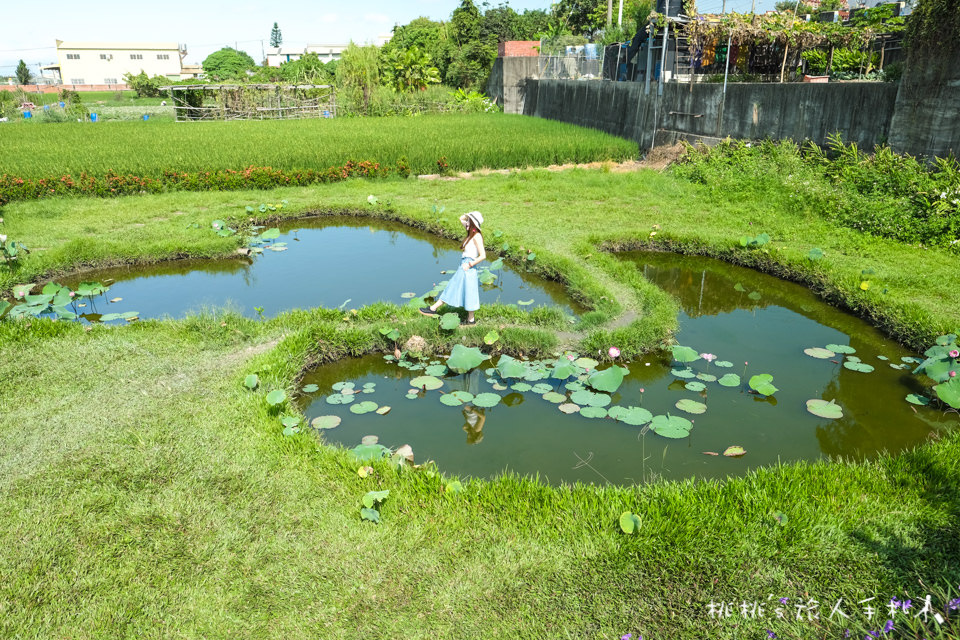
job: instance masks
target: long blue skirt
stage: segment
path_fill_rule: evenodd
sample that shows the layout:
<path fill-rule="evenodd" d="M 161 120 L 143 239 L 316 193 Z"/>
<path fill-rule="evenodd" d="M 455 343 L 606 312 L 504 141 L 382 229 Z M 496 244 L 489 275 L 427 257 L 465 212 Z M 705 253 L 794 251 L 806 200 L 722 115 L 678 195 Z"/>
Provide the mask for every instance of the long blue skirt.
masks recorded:
<path fill-rule="evenodd" d="M 468 311 L 476 311 L 479 307 L 479 281 L 476 267 L 471 268 L 467 271 L 463 271 L 463 263 L 473 261 L 468 257 L 463 257 L 459 267 L 456 272 L 451 278 L 443 291 L 440 295 L 439 300 L 448 305 L 463 308 Z"/>

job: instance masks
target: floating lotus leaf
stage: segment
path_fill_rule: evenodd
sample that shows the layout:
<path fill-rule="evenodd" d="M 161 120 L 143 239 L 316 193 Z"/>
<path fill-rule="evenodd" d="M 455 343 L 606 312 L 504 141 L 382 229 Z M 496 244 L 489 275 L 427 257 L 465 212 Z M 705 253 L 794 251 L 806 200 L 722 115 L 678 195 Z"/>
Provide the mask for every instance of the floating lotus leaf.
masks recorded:
<path fill-rule="evenodd" d="M 513 384 L 510 388 L 515 391 L 523 393 L 531 390 L 532 386 L 530 384 L 523 382 Z"/>
<path fill-rule="evenodd" d="M 901 361 L 905 363 L 919 363 L 923 362 L 923 360 L 914 357 L 906 356 L 905 357 L 901 357 Z"/>
<path fill-rule="evenodd" d="M 731 446 L 724 450 L 723 455 L 729 457 L 740 457 L 746 454 L 746 450 L 741 446 Z"/>
<path fill-rule="evenodd" d="M 546 401 L 556 404 L 563 403 L 566 399 L 566 395 L 553 391 L 549 391 L 541 396 Z"/>
<path fill-rule="evenodd" d="M 849 360 L 844 362 L 843 366 L 848 369 L 859 372 L 868 373 L 874 371 L 874 366 L 862 362 L 856 361 L 851 361 Z"/>
<path fill-rule="evenodd" d="M 497 276 L 488 269 L 484 269 L 479 273 L 478 278 L 480 283 L 486 285 L 490 285 L 497 281 Z"/>
<path fill-rule="evenodd" d="M 392 409 L 392 407 L 385 405 L 384 406 L 380 406 L 375 412 L 379 415 L 385 415 L 389 413 Z"/>
<path fill-rule="evenodd" d="M 675 439 L 684 438 L 688 436 L 692 428 L 692 423 L 688 420 L 680 416 L 662 415 L 652 417 L 650 429 L 661 436 Z"/>
<path fill-rule="evenodd" d="M 554 390 L 551 385 L 544 383 L 539 383 L 532 386 L 532 392 L 541 395 L 548 393 Z"/>
<path fill-rule="evenodd" d="M 888 361 L 889 359 L 889 358 L 883 355 L 877 355 L 877 359 L 884 361 Z"/>
<path fill-rule="evenodd" d="M 910 403 L 921 406 L 926 406 L 930 404 L 930 399 L 925 396 L 914 394 L 908 394 L 905 399 Z"/>
<path fill-rule="evenodd" d="M 954 378 L 947 382 L 939 384 L 933 387 L 939 399 L 954 409 L 960 409 L 960 379 Z"/>
<path fill-rule="evenodd" d="M 377 403 L 370 401 L 364 401 L 351 405 L 350 410 L 352 413 L 360 415 L 376 411 L 378 407 Z"/>
<path fill-rule="evenodd" d="M 526 259 L 526 260 L 530 261 L 534 261 L 536 258 L 536 254 L 532 252 L 531 252 L 527 254 Z"/>
<path fill-rule="evenodd" d="M 363 388 L 366 389 L 374 389 L 377 383 L 373 382 L 368 382 L 363 384 Z"/>
<path fill-rule="evenodd" d="M 452 330 L 457 328 L 460 324 L 460 317 L 455 313 L 446 313 L 441 316 L 440 321 L 440 327 L 445 330 Z"/>
<path fill-rule="evenodd" d="M 567 390 L 574 391 L 582 390 L 585 388 L 583 384 L 577 381 L 573 381 L 568 383 L 564 385 Z"/>
<path fill-rule="evenodd" d="M 576 413 L 580 411 L 580 407 L 576 404 L 572 403 L 559 404 L 558 408 L 562 413 L 569 414 Z"/>
<path fill-rule="evenodd" d="M 465 373 L 479 366 L 487 357 L 476 348 L 471 347 L 467 347 L 461 344 L 455 345 L 447 362 L 447 366 L 456 373 Z"/>
<path fill-rule="evenodd" d="M 811 399 L 806 401 L 806 405 L 807 411 L 819 417 L 830 419 L 838 419 L 843 417 L 842 408 L 836 404 L 834 400 L 828 401 L 820 399 Z"/>
<path fill-rule="evenodd" d="M 607 410 L 601 407 L 591 406 L 586 406 L 581 409 L 580 414 L 585 417 L 594 419 L 601 418 L 605 418 L 607 415 Z"/>
<path fill-rule="evenodd" d="M 629 371 L 626 368 L 615 365 L 601 371 L 596 371 L 589 376 L 587 383 L 596 390 L 610 393 L 614 393 L 621 386 L 624 376 Z"/>
<path fill-rule="evenodd" d="M 432 390 L 436 390 L 443 386 L 443 381 L 436 377 L 431 375 L 425 375 L 423 376 L 415 377 L 410 382 L 411 386 L 417 389 Z"/>
<path fill-rule="evenodd" d="M 486 408 L 493 407 L 500 403 L 501 399 L 500 395 L 493 393 L 480 393 L 473 398 L 473 405 L 477 407 Z"/>
<path fill-rule="evenodd" d="M 548 372 L 544 369 L 529 369 L 524 376 L 524 380 L 529 382 L 533 382 L 544 379 L 548 376 Z"/>
<path fill-rule="evenodd" d="M 109 302 L 114 303 L 116 303 L 121 301 L 124 299 L 121 297 L 117 297 L 110 299 Z"/>
<path fill-rule="evenodd" d="M 889 366 L 890 368 L 898 370 L 908 370 L 912 367 L 906 364 L 898 364 L 890 363 Z"/>
<path fill-rule="evenodd" d="M 245 377 L 244 386 L 251 390 L 256 389 L 259 384 L 259 377 L 255 374 L 251 374 Z"/>
<path fill-rule="evenodd" d="M 705 382 L 713 382 L 717 381 L 717 377 L 711 374 L 705 373 L 700 373 L 695 377 L 698 379 Z"/>
<path fill-rule="evenodd" d="M 518 305 L 524 306 L 528 306 L 534 303 L 534 299 L 529 299 L 531 300 L 522 301 L 522 300 L 517 302 Z"/>
<path fill-rule="evenodd" d="M 490 264 L 489 268 L 491 271 L 495 271 L 499 270 L 503 268 L 503 258 L 498 258 Z"/>
<path fill-rule="evenodd" d="M 741 384 L 741 380 L 738 374 L 729 373 L 722 376 L 718 381 L 719 384 L 725 387 L 736 387 Z"/>
<path fill-rule="evenodd" d="M 836 353 L 830 350 L 818 347 L 804 349 L 804 353 L 814 358 L 821 359 L 829 359 L 835 357 Z"/>
<path fill-rule="evenodd" d="M 672 351 L 673 359 L 682 363 L 688 363 L 700 359 L 699 353 L 693 349 L 689 347 L 678 345 L 674 345 L 671 347 Z"/>
<path fill-rule="evenodd" d="M 599 393 L 595 393 L 588 390 L 579 390 L 581 391 L 576 391 L 571 394 L 570 401 L 582 406 L 587 405 L 598 407 L 602 407 L 608 405 L 611 399 L 609 395 Z"/>
<path fill-rule="evenodd" d="M 686 383 L 685 386 L 686 389 L 691 391 L 698 392 L 703 391 L 707 386 L 701 382 L 693 381 L 692 382 Z"/>
<path fill-rule="evenodd" d="M 696 375 L 691 369 L 687 368 L 682 370 L 676 369 L 671 369 L 671 374 L 678 378 L 687 379 L 691 379 L 696 377 Z"/>
<path fill-rule="evenodd" d="M 599 365 L 599 361 L 591 358 L 586 357 L 582 357 L 575 360 L 574 364 L 579 367 L 586 370 L 589 369 L 595 369 Z"/>
<path fill-rule="evenodd" d="M 305 385 L 302 389 L 302 392 L 307 393 L 313 393 L 319 390 L 319 386 L 315 384 L 307 384 L 309 385 Z"/>
<path fill-rule="evenodd" d="M 486 345 L 491 345 L 495 343 L 499 340 L 499 335 L 497 331 L 491 330 L 484 336 L 483 340 Z"/>
<path fill-rule="evenodd" d="M 675 406 L 679 409 L 688 413 L 695 414 L 702 414 L 706 412 L 707 408 L 705 404 L 686 398 L 678 401 Z"/>
<path fill-rule="evenodd" d="M 503 378 L 521 378 L 527 373 L 527 368 L 524 363 L 508 355 L 503 355 L 499 358 L 496 370 Z"/>
<path fill-rule="evenodd" d="M 717 360 L 719 361 L 714 362 L 714 366 L 722 368 L 729 368 L 733 367 L 733 363 L 729 361 L 721 360 Z"/>
<path fill-rule="evenodd" d="M 325 400 L 328 404 L 337 405 L 348 404 L 352 403 L 354 399 L 354 395 L 350 394 L 342 394 L 338 393 L 327 396 Z"/>
<path fill-rule="evenodd" d="M 846 356 L 846 360 L 850 362 L 861 362 L 861 360 L 859 357 L 850 355 L 852 356 Z"/>
<path fill-rule="evenodd" d="M 748 298 L 755 301 L 759 301 L 762 297 L 762 296 L 759 292 L 755 291 L 752 292 L 748 294 Z"/>
<path fill-rule="evenodd" d="M 759 374 L 751 377 L 749 381 L 750 388 L 759 393 L 765 396 L 771 396 L 779 390 L 772 384 L 773 376 L 769 374 Z"/>
<path fill-rule="evenodd" d="M 419 398 L 419 393 L 415 391 L 411 392 L 408 392 L 405 396 L 405 398 L 409 400 L 413 400 Z"/>
<path fill-rule="evenodd" d="M 279 228 L 270 228 L 260 234 L 260 239 L 265 240 L 270 240 L 278 238 L 280 234 Z"/>
<path fill-rule="evenodd" d="M 825 349 L 832 351 L 836 353 L 845 354 L 851 354 L 856 353 L 856 349 L 846 345 L 828 344 Z"/>
<path fill-rule="evenodd" d="M 416 297 L 417 294 L 413 292 L 405 292 L 400 295 L 401 298 L 406 299 L 410 299 Z"/>
<path fill-rule="evenodd" d="M 350 451 L 359 462 L 367 462 L 379 459 L 387 456 L 391 453 L 388 448 L 380 444 L 376 444 L 370 445 L 360 444 Z"/>
<path fill-rule="evenodd" d="M 285 391 L 281 389 L 277 389 L 279 390 L 274 390 L 268 393 L 266 399 L 268 404 L 272 406 L 276 406 L 282 403 L 286 400 L 287 396 Z"/>
<path fill-rule="evenodd" d="M 351 389 L 355 387 L 355 383 L 347 381 L 343 381 L 332 384 L 332 390 L 340 391 L 344 389 Z"/>
<path fill-rule="evenodd" d="M 474 400 L 473 394 L 465 391 L 453 391 L 453 392 L 442 395 L 440 399 L 442 403 L 448 406 L 459 406 L 463 404 L 468 403 Z"/>
<path fill-rule="evenodd" d="M 361 438 L 361 444 L 367 445 L 371 445 L 375 444 L 379 442 L 379 437 L 375 435 L 368 435 Z"/>
<path fill-rule="evenodd" d="M 492 388 L 497 391 L 503 391 L 508 389 L 508 386 L 499 382 L 495 382 L 492 384 Z"/>
<path fill-rule="evenodd" d="M 268 249 L 275 252 L 279 252 L 286 251 L 288 247 L 282 246 L 275 245 L 268 247 Z"/>
<path fill-rule="evenodd" d="M 580 375 L 581 369 L 579 367 L 565 358 L 560 358 L 555 363 L 552 370 L 551 377 L 558 380 L 564 380 L 572 376 Z"/>
<path fill-rule="evenodd" d="M 632 426 L 639 426 L 651 421 L 653 416 L 651 412 L 641 407 L 629 406 L 631 407 L 613 406 L 608 411 L 608 416 L 616 420 Z"/>
<path fill-rule="evenodd" d="M 632 534 L 640 529 L 641 523 L 639 516 L 630 512 L 624 512 L 619 519 L 619 524 L 622 531 L 626 534 Z"/>
<path fill-rule="evenodd" d="M 445 375 L 447 372 L 447 367 L 442 364 L 433 364 L 425 367 L 424 372 L 427 376 L 433 376 L 437 377 Z"/>

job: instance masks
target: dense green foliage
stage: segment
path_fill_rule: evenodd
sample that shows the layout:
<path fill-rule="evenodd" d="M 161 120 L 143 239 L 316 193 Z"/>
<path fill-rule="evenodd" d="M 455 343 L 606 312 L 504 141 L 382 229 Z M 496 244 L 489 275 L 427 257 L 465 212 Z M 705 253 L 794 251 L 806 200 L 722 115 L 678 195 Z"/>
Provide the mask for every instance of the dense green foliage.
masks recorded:
<path fill-rule="evenodd" d="M 801 146 L 789 141 L 752 143 L 741 141 L 727 141 L 711 149 L 702 148 L 688 152 L 675 172 L 717 191 L 735 191 L 744 197 L 765 198 L 768 193 L 789 191 L 790 197 L 775 204 L 795 213 L 812 213 L 854 229 L 903 242 L 960 249 L 960 166 L 954 158 L 940 159 L 930 166 L 912 157 L 897 154 L 884 146 L 877 147 L 870 155 L 851 145 L 844 145 L 837 136 L 825 149 L 811 143 Z"/>
<path fill-rule="evenodd" d="M 960 13 L 955 0 L 917 0 L 914 6 L 909 20 L 906 26 L 906 37 L 910 50 L 932 52 L 945 61 L 950 59 L 950 55 L 960 51 Z"/>
<path fill-rule="evenodd" d="M 22 58 L 16 67 L 15 74 L 17 79 L 17 83 L 22 85 L 31 84 L 33 81 L 32 73 Z"/>
<path fill-rule="evenodd" d="M 280 47 L 283 41 L 282 34 L 277 22 L 274 22 L 273 26 L 271 30 L 269 43 L 271 47 Z"/>
<path fill-rule="evenodd" d="M 208 79 L 216 81 L 237 80 L 245 79 L 247 70 L 253 70 L 257 65 L 247 53 L 229 47 L 225 47 L 212 53 L 204 59 L 202 66 L 205 74 Z"/>
<path fill-rule="evenodd" d="M 134 74 L 130 72 L 125 73 L 123 77 L 124 81 L 129 89 L 135 92 L 136 96 L 140 98 L 160 97 L 161 93 L 158 87 L 168 84 L 169 80 L 165 77 L 161 76 L 148 77 L 145 71 L 141 70 L 139 74 Z"/>
<path fill-rule="evenodd" d="M 17 178 L 51 178 L 58 180 L 64 174 L 132 174 L 142 177 L 161 177 L 167 172 L 197 172 L 245 168 L 255 161 L 260 165 L 285 170 L 323 169 L 365 159 L 393 166 L 405 156 L 413 173 L 436 173 L 438 161 L 443 157 L 452 171 L 630 158 L 638 153 L 636 144 L 593 130 L 546 120 L 507 115 L 469 115 L 465 114 L 371 121 L 354 119 L 196 123 L 189 126 L 171 122 L 143 123 L 112 123 L 93 134 L 89 125 L 76 123 L 55 127 L 10 126 L 0 138 L 0 173 Z M 130 136 L 136 136 L 137 145 L 129 145 Z M 65 145 L 73 151 L 68 155 L 61 153 Z"/>

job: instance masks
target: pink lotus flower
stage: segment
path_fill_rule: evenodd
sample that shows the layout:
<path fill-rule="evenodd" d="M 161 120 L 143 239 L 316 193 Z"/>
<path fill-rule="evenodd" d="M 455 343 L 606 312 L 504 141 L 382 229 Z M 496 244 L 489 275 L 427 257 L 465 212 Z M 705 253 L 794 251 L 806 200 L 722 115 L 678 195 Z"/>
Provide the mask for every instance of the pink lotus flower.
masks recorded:
<path fill-rule="evenodd" d="M 714 361 L 717 357 L 716 355 L 708 353 L 701 353 L 700 356 L 702 358 L 708 362 L 710 362 Z"/>
<path fill-rule="evenodd" d="M 610 347 L 608 351 L 609 356 L 613 359 L 614 359 L 620 356 L 620 350 L 616 347 Z"/>
<path fill-rule="evenodd" d="M 949 351 L 949 355 L 951 358 L 955 358 L 960 357 L 960 351 L 956 350 Z"/>
<path fill-rule="evenodd" d="M 953 378 L 956 377 L 957 373 L 956 371 L 950 371 L 949 373 L 949 377 Z"/>
<path fill-rule="evenodd" d="M 641 388 L 639 389 L 640 393 L 644 393 L 644 388 Z"/>
<path fill-rule="evenodd" d="M 572 362 L 576 360 L 576 357 L 572 354 L 567 354 L 566 358 L 567 356 L 568 361 Z"/>
<path fill-rule="evenodd" d="M 76 296 L 76 293 L 72 291 L 69 294 L 69 298 L 70 296 L 72 298 Z"/>

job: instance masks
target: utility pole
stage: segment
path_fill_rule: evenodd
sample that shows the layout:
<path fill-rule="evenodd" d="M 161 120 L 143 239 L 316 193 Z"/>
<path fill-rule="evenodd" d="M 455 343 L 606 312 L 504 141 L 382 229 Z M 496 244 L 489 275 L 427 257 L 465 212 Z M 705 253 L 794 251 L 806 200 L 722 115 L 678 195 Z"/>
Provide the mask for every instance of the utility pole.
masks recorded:
<path fill-rule="evenodd" d="M 622 26 L 623 4 L 623 0 L 619 0 L 618 19 L 618 27 Z"/>
<path fill-rule="evenodd" d="M 722 14 L 726 15 L 725 14 L 726 0 L 723 0 L 722 10 Z"/>
<path fill-rule="evenodd" d="M 607 15 L 607 19 L 606 24 L 608 29 L 612 24 L 612 10 L 613 0 L 608 0 Z"/>
<path fill-rule="evenodd" d="M 755 10 L 756 0 L 753 0 L 751 10 L 751 14 L 755 14 Z"/>

